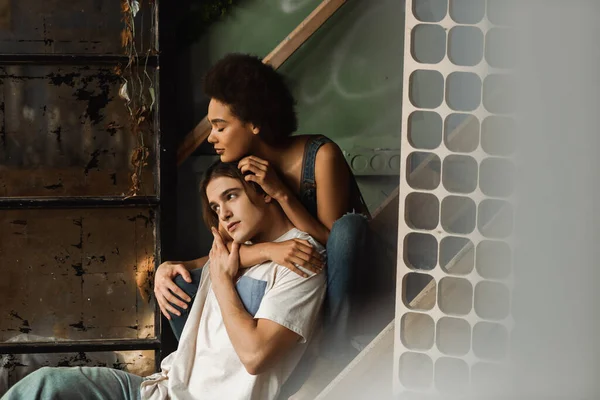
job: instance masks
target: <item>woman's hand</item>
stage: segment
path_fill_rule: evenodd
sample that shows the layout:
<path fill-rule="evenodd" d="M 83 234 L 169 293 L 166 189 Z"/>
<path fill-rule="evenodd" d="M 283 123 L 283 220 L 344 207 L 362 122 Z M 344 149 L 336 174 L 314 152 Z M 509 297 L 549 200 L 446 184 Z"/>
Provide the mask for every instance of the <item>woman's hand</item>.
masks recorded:
<path fill-rule="evenodd" d="M 210 268 L 211 279 L 214 281 L 221 279 L 226 279 L 233 281 L 237 275 L 240 266 L 239 255 L 240 244 L 236 242 L 231 242 L 231 250 L 228 249 L 218 231 L 214 228 L 211 229 L 214 238 L 212 247 L 209 254 L 210 260 L 209 268 Z"/>
<path fill-rule="evenodd" d="M 266 194 L 277 200 L 287 192 L 287 188 L 283 182 L 282 182 L 274 169 L 270 166 L 269 162 L 258 157 L 254 156 L 248 156 L 239 161 L 238 167 L 242 173 L 250 172 L 252 173 L 245 176 L 245 180 L 248 181 L 254 182 L 260 185 Z"/>
<path fill-rule="evenodd" d="M 300 270 L 299 266 L 315 273 L 321 272 L 325 266 L 325 262 L 324 258 L 308 241 L 300 239 L 292 239 L 287 241 L 270 243 L 267 252 L 266 257 L 278 264 L 286 267 L 301 276 L 308 277 L 306 273 Z"/>
<path fill-rule="evenodd" d="M 180 315 L 180 312 L 172 305 L 174 304 L 186 310 L 188 306 L 184 301 L 178 299 L 175 295 L 189 303 L 192 299 L 180 288 L 175 284 L 173 280 L 177 275 L 181 275 L 187 282 L 192 282 L 191 277 L 189 272 L 186 268 L 183 263 L 179 262 L 168 261 L 161 264 L 155 272 L 154 292 L 161 311 L 167 319 L 171 319 L 169 312 L 176 315 Z"/>

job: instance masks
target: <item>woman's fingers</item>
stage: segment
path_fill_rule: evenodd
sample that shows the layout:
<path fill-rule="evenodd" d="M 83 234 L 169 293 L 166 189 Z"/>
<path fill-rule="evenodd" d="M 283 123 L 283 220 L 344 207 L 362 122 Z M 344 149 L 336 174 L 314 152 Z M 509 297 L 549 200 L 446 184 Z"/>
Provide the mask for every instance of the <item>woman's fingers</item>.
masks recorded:
<path fill-rule="evenodd" d="M 240 166 L 247 163 L 252 162 L 263 165 L 268 168 L 269 162 L 265 160 L 256 156 L 250 156 L 244 157 L 238 164 L 238 168 L 242 167 Z"/>
<path fill-rule="evenodd" d="M 322 270 L 319 266 L 315 265 L 308 261 L 304 260 L 300 257 L 292 256 L 290 261 L 296 266 L 299 266 L 310 271 L 314 273 L 318 273 Z"/>
<path fill-rule="evenodd" d="M 253 160 L 249 160 L 247 165 L 255 167 L 255 168 L 264 172 L 265 172 L 268 170 L 268 166 L 267 164 L 263 164 L 259 162 Z"/>
<path fill-rule="evenodd" d="M 315 260 L 318 260 L 321 264 L 325 262 L 323 255 L 320 254 L 308 241 L 299 239 L 295 239 L 296 245 L 296 249 L 300 252 L 304 253 L 309 257 Z"/>
<path fill-rule="evenodd" d="M 298 263 L 302 266 L 308 265 L 309 264 L 313 265 L 319 269 L 323 269 L 324 263 L 319 257 L 314 257 L 310 251 L 305 249 L 301 249 L 296 251 L 292 253 L 292 256 L 302 260 L 302 263 Z"/>
<path fill-rule="evenodd" d="M 299 275 L 305 278 L 306 278 L 309 276 L 301 270 L 292 263 L 290 262 L 288 262 L 284 264 L 287 268 Z"/>
<path fill-rule="evenodd" d="M 258 176 L 262 176 L 263 175 L 265 171 L 253 164 L 244 164 L 240 169 L 240 170 L 243 174 L 247 172 L 250 172 Z"/>

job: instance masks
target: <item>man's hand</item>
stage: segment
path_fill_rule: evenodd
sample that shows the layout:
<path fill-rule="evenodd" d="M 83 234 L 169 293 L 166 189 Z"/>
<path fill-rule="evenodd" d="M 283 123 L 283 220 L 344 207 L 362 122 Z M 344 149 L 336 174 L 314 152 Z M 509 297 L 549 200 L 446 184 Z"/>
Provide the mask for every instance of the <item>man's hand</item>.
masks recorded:
<path fill-rule="evenodd" d="M 181 275 L 187 282 L 191 282 L 192 280 L 189 272 L 182 263 L 178 262 L 167 261 L 161 264 L 157 270 L 155 275 L 154 290 L 155 295 L 161 311 L 169 321 L 171 318 L 168 311 L 176 315 L 180 315 L 180 312 L 170 303 L 172 303 L 186 310 L 188 306 L 184 301 L 179 300 L 174 294 L 187 302 L 191 301 L 189 296 L 172 281 L 177 275 Z"/>
<path fill-rule="evenodd" d="M 270 243 L 266 255 L 272 261 L 289 269 L 299 275 L 305 278 L 309 276 L 297 267 L 299 266 L 315 273 L 321 272 L 325 265 L 323 257 L 308 241 L 300 239 L 292 239 L 286 241 L 274 243 Z"/>
<path fill-rule="evenodd" d="M 222 279 L 234 280 L 238 272 L 240 264 L 239 255 L 240 244 L 234 241 L 231 245 L 231 251 L 229 251 L 220 234 L 215 228 L 211 228 L 212 233 L 214 238 L 212 247 L 209 254 L 210 260 L 210 269 L 211 279 L 214 281 Z"/>

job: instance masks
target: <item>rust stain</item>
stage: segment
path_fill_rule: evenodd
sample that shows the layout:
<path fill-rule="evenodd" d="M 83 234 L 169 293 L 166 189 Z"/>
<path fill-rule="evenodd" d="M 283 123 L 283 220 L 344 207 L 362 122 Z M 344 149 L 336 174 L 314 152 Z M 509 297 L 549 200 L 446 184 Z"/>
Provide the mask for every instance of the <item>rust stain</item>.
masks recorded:
<path fill-rule="evenodd" d="M 82 276 L 86 273 L 84 269 L 83 268 L 81 263 L 75 263 L 77 264 L 72 264 L 71 266 L 76 272 L 76 276 Z"/>
<path fill-rule="evenodd" d="M 148 229 L 149 225 L 154 225 L 154 214 L 151 209 L 147 216 L 141 213 L 135 216 L 131 217 L 128 218 L 129 221 L 134 222 L 139 219 L 140 220 L 144 221 L 146 229 L 147 227 Z"/>
<path fill-rule="evenodd" d="M 100 70 L 97 74 L 82 78 L 83 86 L 75 91 L 75 96 L 80 100 L 89 102 L 86 113 L 93 124 L 99 124 L 104 118 L 101 112 L 109 103 L 114 98 L 109 95 L 111 86 L 119 82 L 120 78 L 109 70 Z M 87 90 L 88 84 L 98 80 L 92 86 L 93 90 Z M 97 89 L 101 89 L 99 93 L 95 93 Z M 89 67 L 83 67 L 83 69 L 89 69 Z"/>
<path fill-rule="evenodd" d="M 46 76 L 50 81 L 52 85 L 57 86 L 65 85 L 71 87 L 75 88 L 75 80 L 81 78 L 81 73 L 75 73 L 59 74 L 51 73 Z"/>
<path fill-rule="evenodd" d="M 64 187 L 61 181 L 59 180 L 60 181 L 56 184 L 45 186 L 44 187 L 45 189 L 52 190 L 56 190 Z"/>
<path fill-rule="evenodd" d="M 61 136 L 62 128 L 63 127 L 59 126 L 58 127 L 50 132 L 55 135 L 56 135 L 56 139 L 59 144 L 61 144 Z M 62 152 L 62 147 L 61 150 Z"/>
<path fill-rule="evenodd" d="M 88 163 L 84 169 L 84 174 L 87 175 L 91 169 L 96 169 L 100 170 L 99 165 L 99 155 L 108 153 L 108 150 L 103 150 L 97 149 L 91 154 L 91 158 Z"/>
<path fill-rule="evenodd" d="M 68 325 L 74 328 L 79 331 L 83 331 L 84 332 L 88 330 L 88 327 L 85 326 L 83 322 L 84 321 L 79 321 L 79 322 L 74 324 L 70 324 Z"/>
<path fill-rule="evenodd" d="M 14 310 L 10 312 L 10 315 L 15 318 L 21 320 L 22 324 L 22 325 L 19 329 L 20 332 L 23 333 L 28 333 L 32 330 L 30 326 L 29 321 L 24 319 L 20 316 Z"/>

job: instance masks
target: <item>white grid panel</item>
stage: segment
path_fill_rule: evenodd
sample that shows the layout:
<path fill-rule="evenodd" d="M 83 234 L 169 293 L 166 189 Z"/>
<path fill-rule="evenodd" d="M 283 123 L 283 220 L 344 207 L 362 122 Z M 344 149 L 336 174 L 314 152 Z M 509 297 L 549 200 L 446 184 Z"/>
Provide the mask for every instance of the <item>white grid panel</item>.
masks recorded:
<path fill-rule="evenodd" d="M 502 384 L 501 374 L 508 360 L 509 337 L 513 322 L 510 312 L 512 284 L 512 255 L 511 230 L 513 219 L 510 184 L 505 191 L 497 178 L 510 170 L 510 151 L 501 145 L 496 153 L 481 132 L 495 121 L 512 121 L 510 109 L 492 102 L 510 90 L 509 70 L 488 58 L 488 45 L 499 30 L 506 34 L 506 28 L 494 25 L 495 17 L 490 19 L 493 0 L 406 0 L 406 22 L 402 126 L 398 261 L 395 338 L 394 389 L 395 394 L 468 394 L 480 387 L 493 391 L 492 384 Z M 476 104 L 459 105 L 452 100 L 470 96 L 464 81 L 452 82 L 457 73 L 469 73 L 473 82 L 481 81 L 481 87 L 475 86 Z M 423 111 L 429 116 L 429 128 L 419 130 L 411 124 L 411 117 L 423 117 Z M 499 76 L 506 78 L 505 84 L 489 89 L 485 84 Z M 419 12 L 436 6 L 446 7 L 444 11 L 439 7 L 424 21 Z M 434 101 L 418 99 L 421 93 L 438 95 Z M 461 48 L 460 38 L 473 41 L 461 45 L 468 51 L 460 56 L 456 51 Z M 418 144 L 420 134 L 429 135 L 433 142 Z M 422 70 L 429 71 L 429 79 L 417 79 Z M 434 87 L 434 76 L 443 79 L 442 87 Z M 431 125 L 434 120 L 441 121 L 440 135 L 435 134 L 438 125 Z M 443 40 L 443 56 L 436 40 Z M 450 122 L 453 118 L 463 121 L 454 126 Z M 491 174 L 487 168 L 493 164 L 497 167 Z M 478 17 L 478 6 L 483 6 L 483 13 Z M 463 21 L 459 13 L 468 9 Z M 481 54 L 477 56 L 477 45 L 479 39 Z M 424 59 L 435 59 L 431 62 L 418 62 Z"/>

